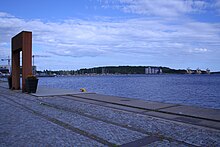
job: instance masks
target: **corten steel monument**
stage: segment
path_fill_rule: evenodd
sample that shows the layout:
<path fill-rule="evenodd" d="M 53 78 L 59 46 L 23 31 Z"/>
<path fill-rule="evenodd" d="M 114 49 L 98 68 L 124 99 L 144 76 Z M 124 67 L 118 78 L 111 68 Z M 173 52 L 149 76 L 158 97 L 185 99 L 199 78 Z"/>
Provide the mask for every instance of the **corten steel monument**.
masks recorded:
<path fill-rule="evenodd" d="M 25 79 L 26 79 L 28 75 L 32 74 L 32 32 L 23 31 L 21 32 L 12 38 L 11 42 L 12 44 L 11 49 L 12 47 L 11 53 L 12 51 L 12 89 L 16 90 L 20 89 L 20 51 L 22 51 L 22 91 L 24 92 L 26 91 L 25 84 Z"/>

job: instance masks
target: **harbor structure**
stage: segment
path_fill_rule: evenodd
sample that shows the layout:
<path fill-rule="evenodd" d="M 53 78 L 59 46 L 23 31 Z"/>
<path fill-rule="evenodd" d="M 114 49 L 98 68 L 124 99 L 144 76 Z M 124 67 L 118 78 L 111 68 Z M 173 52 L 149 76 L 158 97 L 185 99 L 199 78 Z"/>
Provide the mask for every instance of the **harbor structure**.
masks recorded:
<path fill-rule="evenodd" d="M 207 70 L 202 70 L 199 68 L 198 68 L 195 70 L 193 70 L 189 68 L 187 68 L 186 71 L 187 74 L 211 74 L 211 72 L 209 68 L 205 69 Z"/>
<path fill-rule="evenodd" d="M 187 70 L 187 74 L 192 74 L 194 72 L 189 68 L 187 68 L 186 72 Z"/>
<path fill-rule="evenodd" d="M 8 70 L 10 74 L 11 69 L 10 64 L 11 59 L 9 55 L 8 58 L 4 58 L 0 60 L 3 61 L 7 61 L 8 63 L 8 65 L 3 65 L 1 66 L 0 64 L 0 68 L 2 68 L 8 69 Z"/>
<path fill-rule="evenodd" d="M 201 74 L 202 73 L 201 69 L 197 68 L 196 70 L 196 74 Z"/>
<path fill-rule="evenodd" d="M 5 74 L 9 74 L 10 72 L 10 66 L 6 65 L 0 65 L 0 72 Z"/>
<path fill-rule="evenodd" d="M 206 71 L 207 74 L 210 74 L 210 72 L 211 74 L 210 69 L 207 68 Z"/>

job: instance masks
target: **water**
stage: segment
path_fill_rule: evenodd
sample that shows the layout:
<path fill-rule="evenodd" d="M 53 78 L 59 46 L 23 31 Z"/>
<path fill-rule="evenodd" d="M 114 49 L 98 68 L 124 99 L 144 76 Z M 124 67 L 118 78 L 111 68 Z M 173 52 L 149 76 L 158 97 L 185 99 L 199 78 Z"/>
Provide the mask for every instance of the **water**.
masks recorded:
<path fill-rule="evenodd" d="M 57 88 L 79 90 L 80 88 L 84 88 L 90 92 L 95 92 L 101 94 L 133 98 L 145 100 L 180 104 L 197 106 L 202 107 L 213 108 L 220 109 L 220 75 L 123 75 L 119 76 L 113 75 L 111 76 L 84 76 L 62 77 L 50 77 L 40 78 L 39 85 Z"/>

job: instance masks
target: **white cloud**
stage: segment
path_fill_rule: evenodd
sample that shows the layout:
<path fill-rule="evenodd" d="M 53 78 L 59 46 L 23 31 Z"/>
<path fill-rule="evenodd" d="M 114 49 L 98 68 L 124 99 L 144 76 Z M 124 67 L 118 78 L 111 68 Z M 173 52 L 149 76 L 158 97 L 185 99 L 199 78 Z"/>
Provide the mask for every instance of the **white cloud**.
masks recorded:
<path fill-rule="evenodd" d="M 125 19 L 120 20 L 112 18 L 109 19 L 105 18 L 98 18 L 98 20 L 89 21 L 78 19 L 65 20 L 58 22 L 45 22 L 41 20 L 25 20 L 6 13 L 0 13 L 0 32 L 1 36 L 0 41 L 0 46 L 1 58 L 9 55 L 6 51 L 10 52 L 10 39 L 22 30 L 28 30 L 33 32 L 33 48 L 35 53 L 52 57 L 56 56 L 77 57 L 104 57 L 118 55 L 125 56 L 129 55 L 134 57 L 151 55 L 153 57 L 159 59 L 163 56 L 168 58 L 177 57 L 188 53 L 195 54 L 199 52 L 205 52 L 212 51 L 217 54 L 219 53 L 220 39 L 220 24 L 202 23 L 187 19 L 169 22 L 169 20 L 155 19 L 150 20 L 145 18 Z M 206 48 L 200 48 L 204 46 Z"/>
<path fill-rule="evenodd" d="M 0 12 L 0 17 L 13 17 L 13 16 L 9 14 L 4 12 Z"/>
<path fill-rule="evenodd" d="M 119 9 L 125 11 L 123 12 L 138 14 L 146 15 L 161 16 L 168 16 L 170 17 L 177 16 L 189 13 L 199 12 L 204 10 L 208 5 L 208 3 L 202 0 L 119 0 L 117 1 L 103 0 L 103 7 L 110 8 L 108 7 Z"/>
<path fill-rule="evenodd" d="M 208 49 L 204 48 L 195 48 L 191 50 L 188 52 L 195 53 L 204 53 L 208 52 Z"/>

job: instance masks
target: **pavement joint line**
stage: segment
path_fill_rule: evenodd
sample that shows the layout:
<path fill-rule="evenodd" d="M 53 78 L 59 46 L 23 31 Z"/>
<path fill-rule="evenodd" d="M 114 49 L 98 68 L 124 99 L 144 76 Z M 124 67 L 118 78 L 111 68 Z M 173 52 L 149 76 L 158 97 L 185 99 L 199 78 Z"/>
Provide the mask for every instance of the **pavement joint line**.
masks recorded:
<path fill-rule="evenodd" d="M 80 98 L 85 99 L 97 101 L 102 102 L 113 104 L 118 105 L 129 107 L 134 108 L 145 110 L 157 112 L 166 114 L 170 114 L 180 116 L 182 116 L 194 118 L 207 120 L 216 122 L 220 122 L 219 120 L 211 119 L 197 116 L 193 116 L 185 114 L 182 114 L 170 112 L 161 111 L 156 109 L 155 110 L 147 108 L 140 107 L 136 106 L 132 106 L 127 104 L 122 104 L 114 102 L 110 102 L 102 100 L 98 100 L 89 98 L 87 98 L 80 96 L 76 95 L 78 96 L 74 95 L 67 95 L 70 96 Z"/>
<path fill-rule="evenodd" d="M 44 119 L 53 123 L 62 127 L 64 127 L 64 128 L 79 134 L 89 138 L 103 144 L 110 146 L 114 146 L 116 145 L 95 135 L 91 134 L 87 132 L 74 127 L 69 124 L 52 117 L 50 117 L 46 115 L 32 109 L 11 99 L 12 98 L 6 98 L 9 100 L 13 102 L 19 106 L 16 107 L 20 107 L 18 108 L 25 110 L 34 114 L 37 116 L 38 116 Z"/>
<path fill-rule="evenodd" d="M 153 143 L 157 141 L 161 141 L 163 139 L 156 136 L 148 136 L 143 138 L 127 143 L 120 146 L 121 147 L 133 147 L 138 146 L 136 147 L 141 146 L 145 146 L 149 144 Z"/>
<path fill-rule="evenodd" d="M 154 109 L 158 111 L 164 109 L 170 108 L 174 107 L 181 106 L 180 104 L 174 104 L 174 105 L 161 108 L 156 109 Z"/>

